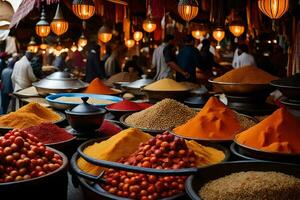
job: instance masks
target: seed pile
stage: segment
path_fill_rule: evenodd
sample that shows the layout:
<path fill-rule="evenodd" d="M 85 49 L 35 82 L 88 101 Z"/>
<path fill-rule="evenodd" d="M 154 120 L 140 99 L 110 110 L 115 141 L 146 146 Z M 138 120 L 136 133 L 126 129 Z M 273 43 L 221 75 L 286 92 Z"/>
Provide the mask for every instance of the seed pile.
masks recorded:
<path fill-rule="evenodd" d="M 247 172 L 234 173 L 210 182 L 205 185 L 200 189 L 199 194 L 202 199 L 207 200 L 270 200 L 281 200 L 285 199 L 292 200 L 300 200 L 300 179 L 296 178 L 292 176 L 281 173 L 275 172 L 262 172 L 251 171 Z"/>
<path fill-rule="evenodd" d="M 237 115 L 236 114 L 237 118 L 240 123 L 241 127 L 240 126 L 242 132 L 243 131 L 248 129 L 257 124 L 256 123 L 255 121 L 248 118 L 242 115 L 238 114 Z"/>
<path fill-rule="evenodd" d="M 166 130 L 183 124 L 196 115 L 196 111 L 174 100 L 170 99 L 164 99 L 147 109 L 133 114 L 127 117 L 125 120 L 126 123 L 137 128 L 141 128 L 155 130 Z"/>

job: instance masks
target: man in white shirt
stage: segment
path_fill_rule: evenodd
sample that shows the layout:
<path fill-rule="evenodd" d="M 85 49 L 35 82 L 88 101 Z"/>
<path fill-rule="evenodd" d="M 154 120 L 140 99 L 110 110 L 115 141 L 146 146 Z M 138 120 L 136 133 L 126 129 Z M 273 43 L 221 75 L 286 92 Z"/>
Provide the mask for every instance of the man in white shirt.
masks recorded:
<path fill-rule="evenodd" d="M 33 72 L 30 61 L 31 61 L 33 57 L 33 53 L 27 51 L 23 57 L 18 61 L 15 64 L 12 75 L 11 79 L 13 84 L 14 92 L 19 90 L 27 88 L 31 86 L 33 82 L 35 82 L 37 79 Z"/>
<path fill-rule="evenodd" d="M 155 68 L 156 68 L 156 74 L 154 78 L 154 80 L 159 80 L 168 77 L 172 76 L 171 70 L 168 66 L 165 60 L 163 53 L 164 48 L 168 45 L 166 44 L 168 43 L 164 42 L 154 50 L 152 60 L 152 67 Z"/>
<path fill-rule="evenodd" d="M 242 44 L 240 45 L 239 45 L 235 52 L 232 65 L 234 69 L 235 68 L 239 68 L 247 66 L 256 66 L 256 63 L 254 57 L 250 54 L 248 52 L 248 46 L 246 44 Z"/>

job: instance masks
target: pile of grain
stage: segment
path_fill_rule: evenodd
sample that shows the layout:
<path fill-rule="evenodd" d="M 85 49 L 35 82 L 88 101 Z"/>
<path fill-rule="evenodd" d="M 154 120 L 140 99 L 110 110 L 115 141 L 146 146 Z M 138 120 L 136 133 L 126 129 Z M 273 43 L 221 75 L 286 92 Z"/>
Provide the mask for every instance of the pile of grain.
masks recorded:
<path fill-rule="evenodd" d="M 234 173 L 230 175 L 218 179 L 210 182 L 205 185 L 200 189 L 199 193 L 200 197 L 204 200 L 300 200 L 300 179 L 296 178 L 292 176 L 281 173 L 275 172 L 262 172 L 250 171 L 246 172 Z"/>
<path fill-rule="evenodd" d="M 126 118 L 125 121 L 128 124 L 134 127 L 141 128 L 156 130 L 166 130 L 171 128 L 185 123 L 196 115 L 196 111 L 174 100 L 170 99 L 164 99 L 147 109 L 140 112 L 135 113 Z"/>
<path fill-rule="evenodd" d="M 38 93 L 35 87 L 33 86 L 30 87 L 22 90 L 20 90 L 17 92 L 16 93 L 17 95 L 28 96 L 38 96 Z"/>
<path fill-rule="evenodd" d="M 112 87 L 115 82 L 132 82 L 137 80 L 141 78 L 135 73 L 123 72 L 121 72 L 112 76 L 105 82 L 108 86 Z"/>
<path fill-rule="evenodd" d="M 237 118 L 240 123 L 241 127 L 241 130 L 239 131 L 243 131 L 248 129 L 252 127 L 257 124 L 254 120 L 251 120 L 251 119 L 244 116 L 240 114 L 237 114 Z"/>
<path fill-rule="evenodd" d="M 189 87 L 185 86 L 185 85 L 168 78 L 166 78 L 157 81 L 146 86 L 144 89 L 152 91 L 186 91 L 190 89 Z"/>
<path fill-rule="evenodd" d="M 60 97 L 54 100 L 57 100 L 55 101 L 66 103 L 83 103 L 82 99 L 79 97 Z M 116 102 L 108 100 L 101 99 L 89 98 L 87 102 L 91 104 L 111 104 Z"/>
<path fill-rule="evenodd" d="M 256 67 L 252 66 L 248 66 L 240 68 L 234 69 L 215 79 L 214 80 L 219 82 L 232 83 L 251 84 L 267 84 L 274 80 L 278 79 L 278 77 L 276 77 Z"/>

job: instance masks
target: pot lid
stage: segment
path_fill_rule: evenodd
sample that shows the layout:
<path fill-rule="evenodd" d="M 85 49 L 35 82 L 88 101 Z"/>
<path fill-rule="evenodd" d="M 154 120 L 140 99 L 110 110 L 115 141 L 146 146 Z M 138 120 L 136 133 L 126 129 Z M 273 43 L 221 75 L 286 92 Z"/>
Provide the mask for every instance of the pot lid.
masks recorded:
<path fill-rule="evenodd" d="M 87 102 L 89 98 L 90 97 L 83 97 L 81 98 L 83 102 L 83 103 L 80 104 L 72 109 L 71 112 L 82 113 L 93 113 L 98 112 L 101 110 L 97 107 L 92 105 Z"/>
<path fill-rule="evenodd" d="M 50 79 L 52 80 L 55 79 L 72 79 L 71 74 L 67 72 L 55 72 L 45 78 Z"/>

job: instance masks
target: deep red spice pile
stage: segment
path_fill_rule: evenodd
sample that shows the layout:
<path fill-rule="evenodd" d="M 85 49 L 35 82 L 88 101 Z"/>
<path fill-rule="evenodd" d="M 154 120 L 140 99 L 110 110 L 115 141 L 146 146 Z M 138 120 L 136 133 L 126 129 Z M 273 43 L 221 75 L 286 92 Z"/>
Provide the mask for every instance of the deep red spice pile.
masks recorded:
<path fill-rule="evenodd" d="M 50 144 L 59 142 L 66 141 L 74 137 L 74 136 L 63 129 L 54 124 L 50 123 L 43 123 L 37 126 L 33 126 L 25 129 L 23 130 L 33 135 L 38 138 L 39 141 L 45 144 Z"/>
<path fill-rule="evenodd" d="M 113 110 L 126 111 L 140 111 L 145 109 L 151 106 L 151 104 L 147 103 L 136 103 L 128 100 L 124 100 L 122 101 L 108 106 L 106 107 Z"/>
<path fill-rule="evenodd" d="M 119 126 L 109 121 L 105 120 L 104 120 L 102 125 L 101 126 L 98 130 L 99 133 L 102 134 L 109 136 L 112 136 L 118 133 L 123 130 L 119 127 Z"/>

